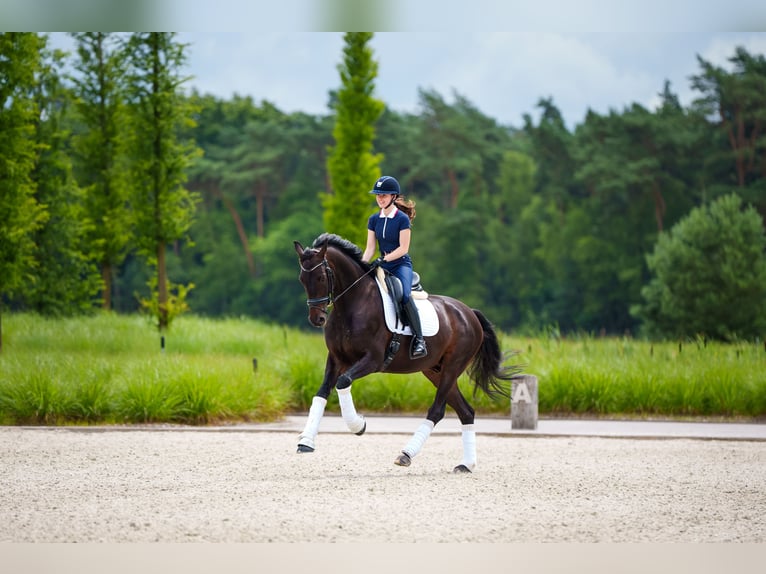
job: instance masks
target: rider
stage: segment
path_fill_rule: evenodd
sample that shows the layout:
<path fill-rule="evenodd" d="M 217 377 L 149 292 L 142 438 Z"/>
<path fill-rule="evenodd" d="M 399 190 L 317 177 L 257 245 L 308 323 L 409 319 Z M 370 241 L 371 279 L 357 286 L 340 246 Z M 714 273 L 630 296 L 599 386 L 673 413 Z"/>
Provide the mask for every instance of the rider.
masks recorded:
<path fill-rule="evenodd" d="M 412 359 L 427 356 L 427 348 L 423 337 L 419 314 L 416 305 L 410 296 L 413 272 L 412 263 L 408 253 L 411 237 L 411 221 L 415 216 L 414 202 L 406 200 L 401 196 L 399 182 L 392 176 L 382 176 L 375 183 L 370 193 L 375 194 L 380 212 L 372 214 L 368 220 L 367 242 L 363 257 L 363 261 L 370 261 L 375 252 L 376 242 L 378 243 L 381 256 L 370 263 L 375 267 L 380 266 L 400 279 L 403 289 L 402 304 L 414 334 L 410 355 Z"/>

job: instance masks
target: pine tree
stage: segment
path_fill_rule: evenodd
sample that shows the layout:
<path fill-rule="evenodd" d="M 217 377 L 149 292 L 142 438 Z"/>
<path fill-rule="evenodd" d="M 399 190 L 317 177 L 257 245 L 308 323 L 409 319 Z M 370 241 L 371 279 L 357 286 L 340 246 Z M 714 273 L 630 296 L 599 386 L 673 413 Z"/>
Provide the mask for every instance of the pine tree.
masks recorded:
<path fill-rule="evenodd" d="M 368 193 L 376 179 L 381 175 L 379 166 L 382 159 L 381 154 L 373 154 L 373 145 L 375 134 L 375 124 L 385 108 L 383 102 L 373 97 L 374 83 L 378 68 L 368 44 L 372 37 L 372 33 L 346 33 L 344 39 L 345 43 L 343 64 L 338 66 L 342 84 L 335 103 L 336 121 L 333 131 L 335 146 L 331 149 L 327 164 L 332 193 L 323 196 L 324 218 L 325 229 L 363 246 L 366 240 L 365 216 L 371 212 L 372 203 Z"/>

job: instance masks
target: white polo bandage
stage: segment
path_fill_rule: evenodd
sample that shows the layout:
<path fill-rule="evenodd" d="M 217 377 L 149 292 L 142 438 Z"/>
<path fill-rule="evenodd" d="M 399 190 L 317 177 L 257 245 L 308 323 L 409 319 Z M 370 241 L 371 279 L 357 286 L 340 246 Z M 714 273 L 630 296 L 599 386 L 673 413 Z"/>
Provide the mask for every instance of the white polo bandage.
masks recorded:
<path fill-rule="evenodd" d="M 341 389 L 337 389 L 342 418 L 351 432 L 356 433 L 360 432 L 365 427 L 365 419 L 360 415 L 356 411 L 351 393 L 351 386 Z"/>
<path fill-rule="evenodd" d="M 318 432 L 319 426 L 324 413 L 327 401 L 324 397 L 314 396 L 312 402 L 309 412 L 308 419 L 302 432 L 299 436 L 298 444 L 310 447 L 315 449 L 315 438 Z"/>
<path fill-rule="evenodd" d="M 466 466 L 469 470 L 473 470 L 475 468 L 477 460 L 476 447 L 476 435 L 473 424 L 463 424 L 462 429 L 463 455 L 462 464 Z"/>
<path fill-rule="evenodd" d="M 403 452 L 411 458 L 413 458 L 419 453 L 428 437 L 429 437 L 434 427 L 434 423 L 427 419 L 421 423 L 421 424 L 417 430 L 410 439 L 406 446 L 404 447 Z"/>

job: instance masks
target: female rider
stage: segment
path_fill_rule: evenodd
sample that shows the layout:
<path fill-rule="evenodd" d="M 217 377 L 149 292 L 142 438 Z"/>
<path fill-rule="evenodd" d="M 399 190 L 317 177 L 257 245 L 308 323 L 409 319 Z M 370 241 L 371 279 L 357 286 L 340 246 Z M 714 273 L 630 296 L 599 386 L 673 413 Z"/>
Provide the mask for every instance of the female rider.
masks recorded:
<path fill-rule="evenodd" d="M 414 337 L 409 356 L 414 359 L 426 356 L 427 352 L 417 307 L 410 296 L 413 272 L 412 262 L 408 253 L 411 237 L 411 221 L 415 216 L 414 202 L 406 200 L 401 196 L 399 182 L 392 176 L 383 176 L 376 181 L 370 193 L 375 194 L 377 203 L 380 210 L 369 217 L 367 226 L 368 230 L 366 246 L 363 256 L 363 261 L 370 261 L 375 252 L 376 242 L 379 247 L 380 256 L 370 263 L 375 267 L 380 266 L 400 279 L 403 290 L 402 305 L 407 315 Z"/>

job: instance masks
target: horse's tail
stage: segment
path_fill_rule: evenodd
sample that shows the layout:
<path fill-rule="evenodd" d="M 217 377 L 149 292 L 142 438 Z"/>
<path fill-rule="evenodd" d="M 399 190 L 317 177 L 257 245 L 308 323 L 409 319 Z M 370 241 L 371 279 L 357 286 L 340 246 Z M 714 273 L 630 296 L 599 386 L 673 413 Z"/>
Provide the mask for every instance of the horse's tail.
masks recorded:
<path fill-rule="evenodd" d="M 489 321 L 480 311 L 473 309 L 474 313 L 480 322 L 484 333 L 483 342 L 468 371 L 469 377 L 475 382 L 474 395 L 477 387 L 492 397 L 502 396 L 510 397 L 510 385 L 504 384 L 515 378 L 521 371 L 521 367 L 516 365 L 507 366 L 502 365 L 509 356 L 502 353 L 496 333 L 493 326 Z"/>

